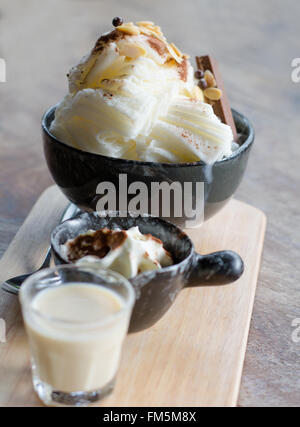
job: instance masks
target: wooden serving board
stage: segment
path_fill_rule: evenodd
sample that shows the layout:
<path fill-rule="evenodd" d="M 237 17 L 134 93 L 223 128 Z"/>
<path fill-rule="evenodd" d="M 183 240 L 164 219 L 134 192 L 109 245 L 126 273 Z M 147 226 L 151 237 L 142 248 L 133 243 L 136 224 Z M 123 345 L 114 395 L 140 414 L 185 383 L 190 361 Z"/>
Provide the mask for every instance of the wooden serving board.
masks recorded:
<path fill-rule="evenodd" d="M 245 263 L 245 272 L 238 282 L 224 287 L 186 289 L 182 291 L 169 311 L 158 323 L 148 330 L 128 336 L 125 342 L 117 384 L 114 392 L 101 405 L 108 406 L 236 406 L 237 400 L 262 251 L 266 224 L 265 214 L 255 208 L 233 199 L 219 214 L 206 223 L 201 228 L 188 231 L 198 251 L 203 254 L 218 250 L 229 249 L 237 251 L 243 258 Z M 23 327 L 18 298 L 1 290 L 0 295 L 0 317 L 6 321 L 6 343 L 0 343 L 0 406 L 42 406 L 32 389 L 28 346 Z M 56 186 L 47 189 L 41 196 L 0 261 L 0 283 L 12 276 L 31 271 L 40 265 L 49 244 L 49 238 L 51 231 L 58 223 L 68 202 Z"/>

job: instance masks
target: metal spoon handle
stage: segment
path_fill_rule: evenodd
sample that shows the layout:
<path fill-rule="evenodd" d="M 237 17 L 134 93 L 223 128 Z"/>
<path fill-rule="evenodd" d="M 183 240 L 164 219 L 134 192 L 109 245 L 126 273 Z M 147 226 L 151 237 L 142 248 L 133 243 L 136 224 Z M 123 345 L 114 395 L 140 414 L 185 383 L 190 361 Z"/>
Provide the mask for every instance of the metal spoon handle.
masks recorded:
<path fill-rule="evenodd" d="M 40 268 L 32 272 L 14 277 L 5 281 L 1 284 L 2 289 L 10 293 L 17 294 L 21 285 L 29 276 L 42 269 L 49 267 L 51 259 L 51 247 L 49 246 L 44 260 Z M 73 204 L 69 204 L 65 210 L 63 215 L 61 219 L 61 223 L 62 222 L 77 215 L 80 210 Z"/>

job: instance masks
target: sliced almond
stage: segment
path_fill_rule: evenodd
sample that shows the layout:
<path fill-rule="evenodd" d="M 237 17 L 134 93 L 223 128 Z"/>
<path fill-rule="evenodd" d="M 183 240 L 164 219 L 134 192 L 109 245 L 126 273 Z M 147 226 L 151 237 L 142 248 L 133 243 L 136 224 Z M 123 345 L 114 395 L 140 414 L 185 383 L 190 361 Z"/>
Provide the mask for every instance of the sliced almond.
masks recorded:
<path fill-rule="evenodd" d="M 149 28 L 145 26 L 140 26 L 139 29 L 141 34 L 148 35 L 153 35 L 153 31 Z"/>
<path fill-rule="evenodd" d="M 147 27 L 141 26 L 140 28 L 139 26 L 140 33 L 145 35 L 152 36 L 166 43 L 166 39 L 165 38 L 161 32 L 160 33 L 154 30 L 154 28 Z"/>
<path fill-rule="evenodd" d="M 153 22 L 149 21 L 141 21 L 137 23 L 142 33 L 142 29 L 144 29 L 156 34 L 157 35 L 161 37 L 164 37 L 160 27 L 155 25 Z"/>
<path fill-rule="evenodd" d="M 181 63 L 183 59 L 183 58 L 178 55 L 170 44 L 167 44 L 167 48 L 169 52 L 170 55 L 175 59 L 177 63 L 181 64 Z"/>
<path fill-rule="evenodd" d="M 173 49 L 178 56 L 181 57 L 183 56 L 183 54 L 177 47 L 174 43 L 172 43 L 170 44 Z"/>
<path fill-rule="evenodd" d="M 120 45 L 119 50 L 120 54 L 129 58 L 135 59 L 141 56 L 145 56 L 147 53 L 146 49 L 143 47 L 137 44 L 133 43 L 125 43 Z"/>
<path fill-rule="evenodd" d="M 216 87 L 217 85 L 216 81 L 214 76 L 210 70 L 206 70 L 204 74 L 204 77 L 207 83 L 209 88 L 212 87 Z"/>
<path fill-rule="evenodd" d="M 154 22 L 150 21 L 138 21 L 136 24 L 139 26 L 146 26 L 146 27 L 148 26 L 153 27 L 155 26 Z"/>
<path fill-rule="evenodd" d="M 153 28 L 152 26 L 152 31 L 156 33 L 157 35 L 162 36 L 163 36 L 163 34 L 160 27 L 158 26 L 154 26 Z"/>
<path fill-rule="evenodd" d="M 214 101 L 218 101 L 220 100 L 222 96 L 222 92 L 221 89 L 213 87 L 210 87 L 204 90 L 204 92 L 205 97 L 206 97 L 210 100 Z"/>
<path fill-rule="evenodd" d="M 117 30 L 130 35 L 139 35 L 140 33 L 140 32 L 139 28 L 132 23 L 127 23 L 117 27 Z"/>

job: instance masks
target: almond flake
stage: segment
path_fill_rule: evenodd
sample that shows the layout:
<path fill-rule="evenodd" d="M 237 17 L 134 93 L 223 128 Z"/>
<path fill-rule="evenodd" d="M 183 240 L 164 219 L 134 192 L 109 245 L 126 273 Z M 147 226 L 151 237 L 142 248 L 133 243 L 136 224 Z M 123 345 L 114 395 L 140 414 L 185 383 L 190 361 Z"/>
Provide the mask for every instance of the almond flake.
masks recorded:
<path fill-rule="evenodd" d="M 130 35 L 139 35 L 140 33 L 140 32 L 139 28 L 132 23 L 127 23 L 117 27 L 117 30 Z"/>
<path fill-rule="evenodd" d="M 120 48 L 119 47 L 120 55 L 123 55 L 129 58 L 135 59 L 141 56 L 145 56 L 146 54 L 147 53 L 145 48 L 137 44 L 133 43 L 128 43 L 121 45 Z"/>
<path fill-rule="evenodd" d="M 140 21 L 136 23 L 138 26 L 149 26 L 153 27 L 155 26 L 154 22 L 150 21 Z"/>
<path fill-rule="evenodd" d="M 181 57 L 183 56 L 183 54 L 177 47 L 174 43 L 172 43 L 170 44 L 173 49 L 178 56 Z"/>
<path fill-rule="evenodd" d="M 217 85 L 216 81 L 214 77 L 214 76 L 210 70 L 206 70 L 204 74 L 204 77 L 207 83 L 209 88 L 214 87 L 218 86 Z"/>
<path fill-rule="evenodd" d="M 177 54 L 173 48 L 170 44 L 167 44 L 167 48 L 169 52 L 170 55 L 175 59 L 177 63 L 181 64 L 183 58 L 177 55 Z"/>
<path fill-rule="evenodd" d="M 160 34 L 154 31 L 154 29 L 147 27 L 139 27 L 140 33 L 145 35 L 152 36 L 166 43 L 166 40 L 162 33 Z"/>
<path fill-rule="evenodd" d="M 205 88 L 204 93 L 205 97 L 212 101 L 218 101 L 220 100 L 222 96 L 222 91 L 219 89 L 214 87 L 210 87 L 206 89 Z"/>
<path fill-rule="evenodd" d="M 163 36 L 163 34 L 160 27 L 158 26 L 154 26 L 152 29 L 154 32 L 160 36 Z"/>

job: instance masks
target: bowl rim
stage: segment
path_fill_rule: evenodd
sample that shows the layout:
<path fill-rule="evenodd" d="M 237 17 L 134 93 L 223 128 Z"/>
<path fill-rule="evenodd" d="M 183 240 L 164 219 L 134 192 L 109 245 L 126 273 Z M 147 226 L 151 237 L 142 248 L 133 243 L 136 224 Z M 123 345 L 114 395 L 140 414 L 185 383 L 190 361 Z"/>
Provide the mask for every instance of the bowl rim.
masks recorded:
<path fill-rule="evenodd" d="M 190 265 L 190 261 L 194 256 L 196 252 L 194 245 L 192 241 L 188 235 L 181 229 L 174 224 L 166 220 L 149 214 L 145 214 L 137 215 L 133 213 L 128 211 L 126 215 L 135 218 L 147 218 L 151 221 L 152 219 L 153 221 L 163 223 L 164 228 L 166 227 L 170 227 L 174 229 L 179 233 L 189 242 L 190 246 L 189 250 L 185 258 L 178 262 L 166 267 L 162 267 L 161 269 L 147 271 L 128 279 L 131 282 L 136 280 L 140 280 L 141 277 L 147 278 L 157 274 L 167 273 L 184 266 L 185 268 Z M 82 212 L 78 214 L 74 217 L 67 220 L 59 224 L 52 230 L 50 238 L 51 249 L 58 258 L 65 263 L 70 264 L 76 264 L 69 261 L 64 258 L 59 250 L 58 243 L 55 242 L 55 239 L 58 232 L 69 223 L 73 221 L 79 220 L 85 216 L 96 216 L 100 218 L 108 218 L 106 217 L 115 218 L 110 216 L 113 213 L 117 214 L 116 217 L 121 217 L 120 215 L 121 213 L 125 214 L 125 212 L 121 211 L 107 211 L 99 212 L 95 211 L 93 212 Z M 164 246 L 163 239 L 162 241 Z"/>
<path fill-rule="evenodd" d="M 42 118 L 42 130 L 53 140 L 57 143 L 63 145 L 64 147 L 87 157 L 91 157 L 95 159 L 109 160 L 120 164 L 153 167 L 162 166 L 168 168 L 202 166 L 208 166 L 205 162 L 201 161 L 193 162 L 185 162 L 175 163 L 146 161 L 132 160 L 107 156 L 82 150 L 67 144 L 59 139 L 51 133 L 46 123 L 49 116 L 54 113 L 59 104 L 59 102 L 46 110 Z M 226 163 L 238 157 L 253 144 L 255 136 L 254 128 L 252 124 L 246 116 L 234 109 L 231 109 L 233 114 L 234 120 L 238 118 L 243 121 L 250 131 L 247 138 L 238 149 L 233 152 L 229 157 L 226 157 L 212 164 L 212 166 Z"/>

